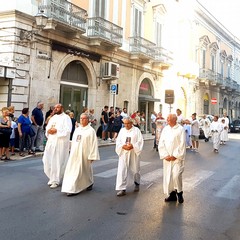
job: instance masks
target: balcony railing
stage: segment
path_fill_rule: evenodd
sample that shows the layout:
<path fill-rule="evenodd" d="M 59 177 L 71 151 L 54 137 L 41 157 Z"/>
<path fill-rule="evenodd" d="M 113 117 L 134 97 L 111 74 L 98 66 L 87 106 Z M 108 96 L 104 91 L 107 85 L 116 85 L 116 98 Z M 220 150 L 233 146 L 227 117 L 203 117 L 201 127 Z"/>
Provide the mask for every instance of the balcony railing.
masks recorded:
<path fill-rule="evenodd" d="M 87 35 L 88 37 L 93 38 L 99 38 L 103 39 L 120 46 L 122 45 L 123 35 L 123 29 L 117 25 L 116 25 L 111 22 L 99 17 L 88 18 Z"/>
<path fill-rule="evenodd" d="M 129 48 L 130 53 L 135 54 L 141 54 L 153 59 L 155 58 L 154 53 L 154 49 L 156 48 L 156 44 L 155 44 L 150 41 L 139 36 L 135 36 L 137 37 L 131 37 L 129 38 L 130 42 L 130 50 Z"/>
<path fill-rule="evenodd" d="M 223 85 L 223 75 L 219 73 L 217 73 L 217 77 L 216 80 L 217 84 L 221 85 L 219 86 Z"/>
<path fill-rule="evenodd" d="M 170 51 L 162 47 L 156 47 L 152 50 L 154 50 L 153 53 L 154 60 L 157 62 L 163 62 L 168 64 L 171 65 L 173 64 L 173 52 Z"/>
<path fill-rule="evenodd" d="M 66 24 L 80 29 L 82 32 L 86 32 L 86 21 L 87 11 L 65 0 L 47 0 L 47 4 L 39 5 L 39 11 L 43 11 L 46 16 L 48 17 Z"/>
<path fill-rule="evenodd" d="M 210 69 L 201 68 L 199 72 L 199 78 L 201 79 L 208 80 L 211 85 L 215 85 L 220 84 L 219 80 L 218 79 L 218 74 L 214 71 Z"/>
<path fill-rule="evenodd" d="M 233 89 L 233 81 L 230 77 L 226 77 L 224 81 L 225 82 L 225 86 L 229 89 Z"/>

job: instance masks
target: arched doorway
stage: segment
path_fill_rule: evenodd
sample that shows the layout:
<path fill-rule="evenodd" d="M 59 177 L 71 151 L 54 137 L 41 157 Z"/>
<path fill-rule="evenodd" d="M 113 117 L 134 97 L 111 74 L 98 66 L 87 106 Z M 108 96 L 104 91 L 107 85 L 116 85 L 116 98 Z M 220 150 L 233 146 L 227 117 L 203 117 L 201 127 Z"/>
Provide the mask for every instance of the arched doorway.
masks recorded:
<path fill-rule="evenodd" d="M 79 122 L 79 117 L 82 112 L 83 108 L 87 107 L 88 95 L 88 80 L 87 75 L 80 61 L 73 61 L 68 64 L 64 70 L 62 75 L 60 85 L 61 83 L 60 90 L 60 101 L 63 105 L 65 110 L 69 109 L 70 110 L 74 112 L 75 116 L 75 117 Z"/>
<path fill-rule="evenodd" d="M 144 132 L 150 132 L 151 130 L 151 122 L 150 117 L 151 119 L 151 114 L 154 110 L 154 102 L 160 102 L 160 99 L 156 99 L 152 96 L 154 96 L 153 86 L 149 78 L 144 78 L 140 84 L 139 89 L 139 94 L 138 105 L 139 111 L 145 113 L 145 121 L 146 119 L 145 125 Z"/>
<path fill-rule="evenodd" d="M 203 102 L 204 100 L 203 105 L 203 114 L 209 114 L 209 97 L 207 93 L 206 93 L 203 98 Z"/>

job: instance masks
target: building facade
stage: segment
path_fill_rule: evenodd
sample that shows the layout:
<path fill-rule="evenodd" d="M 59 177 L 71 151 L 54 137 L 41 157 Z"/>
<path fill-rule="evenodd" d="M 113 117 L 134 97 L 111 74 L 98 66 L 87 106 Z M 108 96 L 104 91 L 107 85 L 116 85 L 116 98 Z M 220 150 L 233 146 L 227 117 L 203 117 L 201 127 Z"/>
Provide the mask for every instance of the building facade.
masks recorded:
<path fill-rule="evenodd" d="M 174 112 L 176 108 L 182 109 L 184 116 L 189 117 L 194 112 L 201 114 L 221 114 L 225 110 L 232 118 L 239 116 L 239 48 L 238 41 L 196 2 L 170 0 L 153 1 L 137 0 L 94 0 L 82 1 L 48 0 L 38 1 L 22 0 L 21 4 L 15 0 L 5 6 L 0 14 L 1 25 L 0 32 L 0 107 L 14 105 L 18 114 L 25 107 L 34 108 L 39 99 L 44 102 L 46 112 L 51 105 L 61 102 L 65 109 L 73 110 L 78 118 L 84 107 L 94 108 L 96 117 L 100 117 L 103 106 L 106 105 L 128 109 L 128 113 L 138 110 L 147 114 L 146 129 L 149 129 L 150 115 L 152 111 L 161 112 L 166 116 L 170 112 Z M 174 90 L 174 96 L 170 96 L 170 102 L 165 100 L 167 90 Z M 211 100 L 216 98 L 217 104 L 211 104 Z"/>

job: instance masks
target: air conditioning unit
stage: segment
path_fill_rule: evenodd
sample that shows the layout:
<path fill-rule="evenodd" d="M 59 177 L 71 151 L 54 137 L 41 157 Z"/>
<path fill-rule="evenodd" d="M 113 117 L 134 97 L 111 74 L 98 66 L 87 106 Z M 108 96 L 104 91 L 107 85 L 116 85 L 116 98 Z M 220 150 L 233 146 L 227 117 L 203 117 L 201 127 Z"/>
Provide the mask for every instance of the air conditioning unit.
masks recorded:
<path fill-rule="evenodd" d="M 106 62 L 104 66 L 104 69 L 103 78 L 105 78 L 118 79 L 119 77 L 119 64 L 118 64 L 111 62 Z"/>

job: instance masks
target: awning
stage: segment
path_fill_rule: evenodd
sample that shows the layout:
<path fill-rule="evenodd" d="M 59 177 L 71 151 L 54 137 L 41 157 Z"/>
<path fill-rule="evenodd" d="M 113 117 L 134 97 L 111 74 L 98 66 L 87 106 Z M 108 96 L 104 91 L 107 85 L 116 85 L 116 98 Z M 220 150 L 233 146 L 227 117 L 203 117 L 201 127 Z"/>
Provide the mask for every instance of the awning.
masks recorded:
<path fill-rule="evenodd" d="M 139 95 L 139 101 L 144 102 L 161 102 L 161 99 L 158 99 L 148 95 Z"/>

